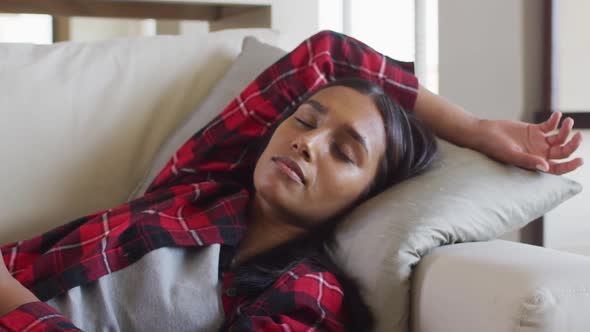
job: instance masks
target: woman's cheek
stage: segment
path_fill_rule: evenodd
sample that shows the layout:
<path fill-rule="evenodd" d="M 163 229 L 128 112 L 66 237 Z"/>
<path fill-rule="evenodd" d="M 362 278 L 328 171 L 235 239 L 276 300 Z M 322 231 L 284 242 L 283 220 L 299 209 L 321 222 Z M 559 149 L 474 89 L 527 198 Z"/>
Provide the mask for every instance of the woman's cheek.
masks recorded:
<path fill-rule="evenodd" d="M 325 197 L 333 198 L 346 203 L 355 199 L 364 187 L 361 182 L 364 182 L 362 175 L 358 170 L 350 169 L 333 169 L 333 171 L 328 172 L 321 177 L 327 181 L 322 185 L 323 189 L 321 195 Z"/>

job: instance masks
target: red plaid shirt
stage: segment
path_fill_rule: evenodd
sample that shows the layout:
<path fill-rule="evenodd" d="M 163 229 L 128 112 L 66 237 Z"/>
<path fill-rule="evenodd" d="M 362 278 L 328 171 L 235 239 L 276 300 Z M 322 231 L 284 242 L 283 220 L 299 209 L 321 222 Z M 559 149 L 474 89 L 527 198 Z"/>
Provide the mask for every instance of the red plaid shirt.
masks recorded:
<path fill-rule="evenodd" d="M 166 246 L 202 246 L 218 243 L 227 248 L 235 248 L 246 230 L 245 208 L 250 197 L 250 184 L 259 142 L 284 112 L 296 105 L 305 94 L 335 79 L 354 76 L 365 78 L 380 84 L 389 95 L 407 109 L 412 109 L 417 95 L 418 83 L 411 64 L 399 62 L 384 56 L 357 40 L 335 32 L 323 31 L 309 38 L 262 73 L 209 124 L 189 139 L 173 156 L 142 197 L 114 208 L 87 215 L 31 239 L 5 245 L 1 248 L 6 266 L 15 278 L 44 302 L 74 287 L 87 284 L 133 263 L 152 250 Z M 343 294 L 338 280 L 327 271 L 300 264 L 284 275 L 255 299 L 222 297 L 226 314 L 225 328 L 229 331 L 248 331 L 253 330 L 280 331 L 320 330 L 341 331 L 346 318 L 342 304 Z M 21 306 L 0 318 L 0 331 L 59 331 L 78 330 L 65 317 L 43 302 L 33 302 Z M 230 284 L 231 274 L 226 272 L 223 282 L 225 289 Z"/>

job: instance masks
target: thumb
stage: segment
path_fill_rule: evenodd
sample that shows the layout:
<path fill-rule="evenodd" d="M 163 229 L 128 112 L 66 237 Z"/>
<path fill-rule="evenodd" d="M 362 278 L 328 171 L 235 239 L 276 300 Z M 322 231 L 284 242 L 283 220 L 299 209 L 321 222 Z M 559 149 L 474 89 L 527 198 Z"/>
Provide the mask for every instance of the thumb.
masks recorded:
<path fill-rule="evenodd" d="M 533 170 L 537 170 L 545 172 L 549 171 L 549 165 L 547 161 L 543 158 L 539 156 L 519 151 L 514 151 L 514 157 L 517 165 L 523 167 Z"/>

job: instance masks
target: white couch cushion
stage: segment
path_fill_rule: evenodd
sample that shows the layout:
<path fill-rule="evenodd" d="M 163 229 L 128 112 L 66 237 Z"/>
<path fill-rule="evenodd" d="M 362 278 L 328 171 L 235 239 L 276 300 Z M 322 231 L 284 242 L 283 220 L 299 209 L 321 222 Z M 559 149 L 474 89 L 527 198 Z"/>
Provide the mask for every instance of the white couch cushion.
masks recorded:
<path fill-rule="evenodd" d="M 587 332 L 590 328 L 590 261 L 589 257 L 523 244 L 500 240 L 459 244 L 440 247 L 424 257 L 418 265 L 412 280 L 412 331 L 417 332 L 575 332 Z"/>
<path fill-rule="evenodd" d="M 146 171 L 159 147 L 169 135 L 200 103 L 215 83 L 227 70 L 240 51 L 243 36 L 252 34 L 270 43 L 276 42 L 278 33 L 267 29 L 238 29 L 191 36 L 163 36 L 121 39 L 88 43 L 72 42 L 49 45 L 17 44 L 0 44 L 0 129 L 0 151 L 3 161 L 0 167 L 0 208 L 2 215 L 0 222 L 0 244 L 31 237 L 83 215 L 124 203 Z"/>

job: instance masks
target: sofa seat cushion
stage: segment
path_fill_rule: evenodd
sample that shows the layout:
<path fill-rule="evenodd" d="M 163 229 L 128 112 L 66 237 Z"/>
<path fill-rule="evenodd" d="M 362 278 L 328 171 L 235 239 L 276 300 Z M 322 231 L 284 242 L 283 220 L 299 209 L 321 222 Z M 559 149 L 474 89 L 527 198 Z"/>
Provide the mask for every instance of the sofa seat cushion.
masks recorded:
<path fill-rule="evenodd" d="M 467 331 L 490 332 L 556 332 L 560 331 L 577 332 L 589 331 L 590 323 L 590 257 L 503 240 L 495 240 L 484 242 L 458 244 L 437 248 L 423 258 L 415 270 L 412 280 L 412 332 L 460 332 Z"/>

